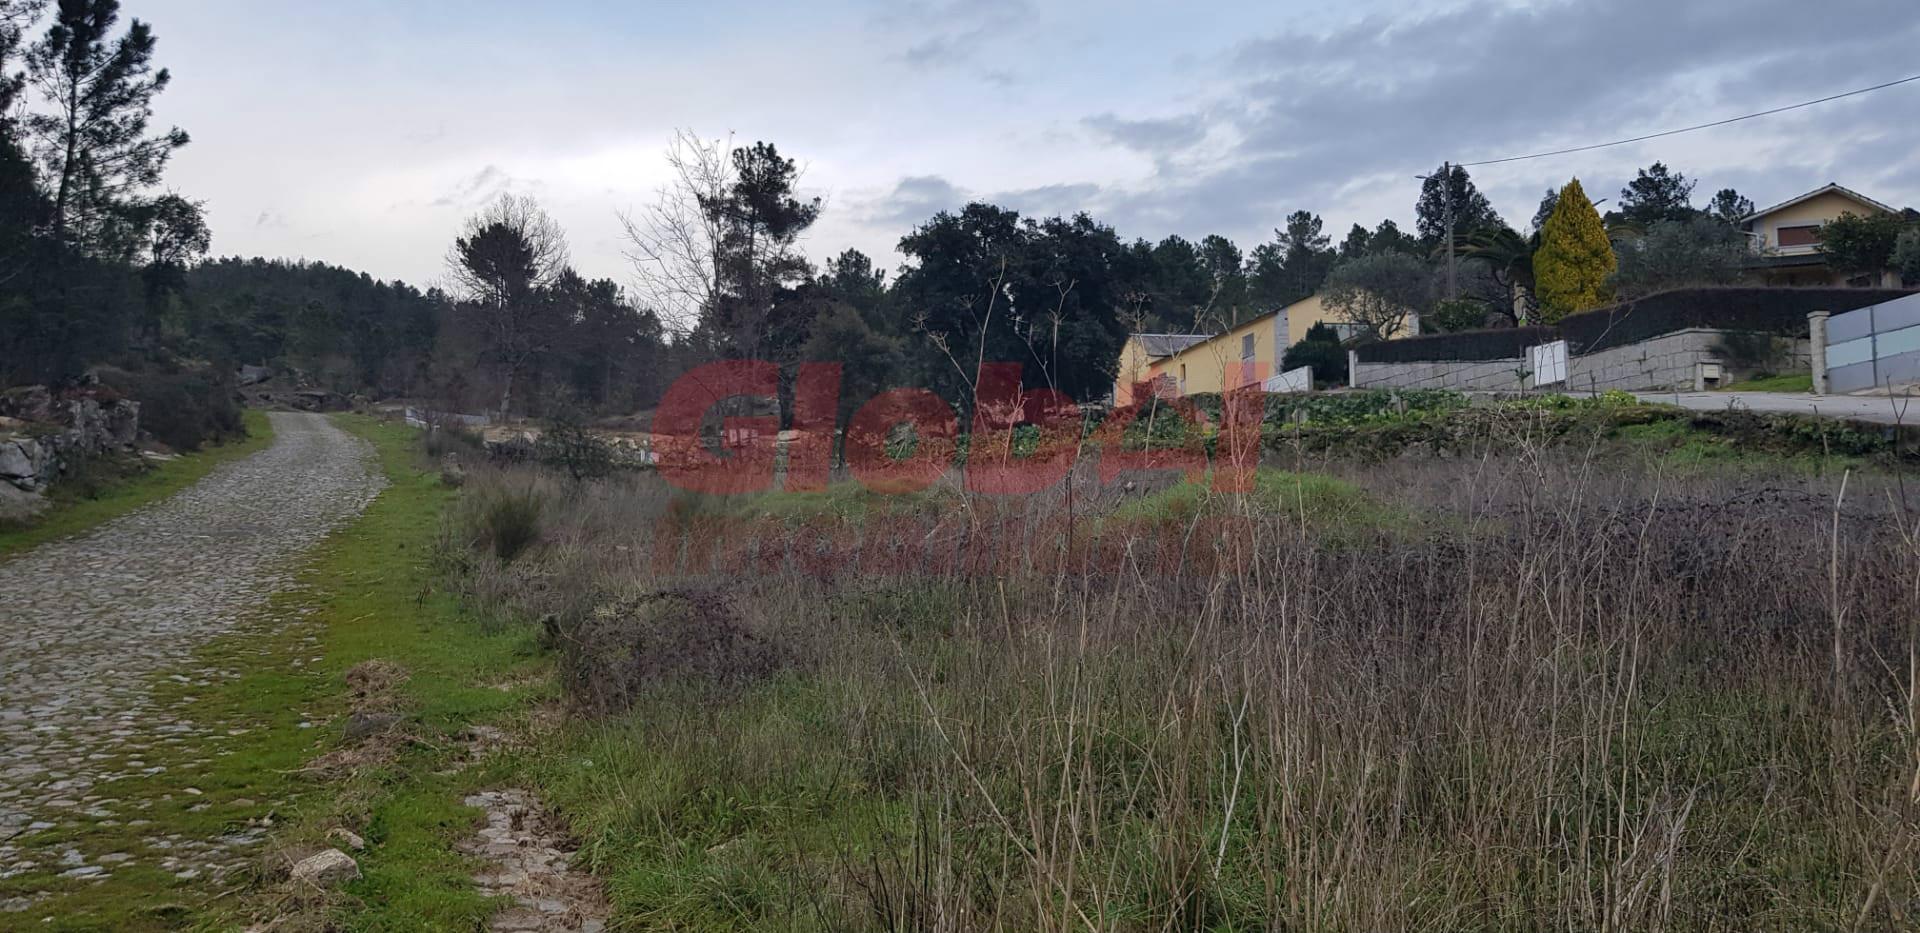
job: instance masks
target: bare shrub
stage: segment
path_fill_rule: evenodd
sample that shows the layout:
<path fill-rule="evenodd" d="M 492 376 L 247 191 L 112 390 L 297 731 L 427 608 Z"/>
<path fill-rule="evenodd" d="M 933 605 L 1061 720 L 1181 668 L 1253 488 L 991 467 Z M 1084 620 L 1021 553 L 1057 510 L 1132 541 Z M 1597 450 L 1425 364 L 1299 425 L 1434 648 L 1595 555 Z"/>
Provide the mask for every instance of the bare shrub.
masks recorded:
<path fill-rule="evenodd" d="M 626 710 L 636 694 L 653 684 L 692 685 L 702 688 L 738 690 L 766 678 L 783 665 L 780 648 L 744 626 L 723 595 L 710 590 L 685 587 L 642 594 L 596 607 L 579 625 L 560 632 L 564 681 L 570 695 L 586 708 L 601 714 Z"/>

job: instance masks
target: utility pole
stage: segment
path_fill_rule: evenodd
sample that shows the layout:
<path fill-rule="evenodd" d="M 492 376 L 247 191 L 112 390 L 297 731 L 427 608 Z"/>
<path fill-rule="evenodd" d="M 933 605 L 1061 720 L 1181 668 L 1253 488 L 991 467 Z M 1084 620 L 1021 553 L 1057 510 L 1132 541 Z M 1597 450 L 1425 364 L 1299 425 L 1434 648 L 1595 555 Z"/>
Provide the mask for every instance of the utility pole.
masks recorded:
<path fill-rule="evenodd" d="M 1444 161 L 1441 175 L 1442 181 L 1442 193 L 1444 200 L 1444 220 L 1447 242 L 1447 296 L 1449 301 L 1457 299 L 1457 275 L 1456 271 L 1454 201 L 1453 202 L 1451 163 Z"/>
<path fill-rule="evenodd" d="M 1436 175 L 1417 175 L 1416 178 L 1425 181 L 1438 181 L 1443 202 L 1443 221 L 1447 255 L 1447 300 L 1458 298 L 1455 232 L 1455 208 L 1452 186 L 1452 166 L 1449 160 L 1443 163 L 1441 172 Z"/>

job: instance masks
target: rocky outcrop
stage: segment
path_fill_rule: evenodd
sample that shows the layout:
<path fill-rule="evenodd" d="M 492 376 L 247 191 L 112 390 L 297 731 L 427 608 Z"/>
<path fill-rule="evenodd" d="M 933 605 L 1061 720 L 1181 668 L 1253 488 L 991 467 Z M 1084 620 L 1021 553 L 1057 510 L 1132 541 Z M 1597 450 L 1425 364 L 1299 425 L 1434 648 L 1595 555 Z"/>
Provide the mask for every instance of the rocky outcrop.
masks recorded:
<path fill-rule="evenodd" d="M 128 400 L 102 397 L 86 392 L 57 396 L 43 386 L 30 386 L 0 391 L 0 480 L 21 491 L 34 492 L 44 489 L 80 459 L 130 449 L 137 439 L 139 428 L 139 403 Z"/>

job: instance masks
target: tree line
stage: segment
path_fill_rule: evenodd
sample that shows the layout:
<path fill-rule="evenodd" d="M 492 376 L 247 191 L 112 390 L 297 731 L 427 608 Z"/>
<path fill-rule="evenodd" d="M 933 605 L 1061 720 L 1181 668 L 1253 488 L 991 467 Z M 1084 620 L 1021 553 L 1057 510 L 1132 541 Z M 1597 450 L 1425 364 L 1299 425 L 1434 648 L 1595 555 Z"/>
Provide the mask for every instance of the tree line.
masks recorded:
<path fill-rule="evenodd" d="M 152 102 L 171 82 L 148 23 L 121 20 L 118 0 L 0 0 L 0 381 L 65 381 L 104 364 L 135 371 L 191 372 L 213 382 L 243 363 L 279 367 L 342 393 L 427 399 L 449 407 L 546 416 L 621 414 L 652 408 L 676 375 L 711 359 L 841 362 L 848 410 L 881 389 L 917 384 L 965 404 L 983 362 L 1021 363 L 1026 382 L 1089 401 L 1106 395 L 1129 333 L 1212 333 L 1316 294 L 1353 325 L 1347 334 L 1315 333 L 1321 342 L 1542 321 L 1668 287 L 1735 280 L 1750 255 L 1738 225 L 1754 205 L 1731 188 L 1694 207 L 1694 182 L 1660 162 L 1640 171 L 1603 215 L 1576 181 L 1546 193 L 1526 233 L 1509 226 L 1459 165 L 1426 175 L 1407 231 L 1390 219 L 1353 227 L 1336 241 L 1318 214 L 1298 209 L 1248 251 L 1226 236 L 1129 238 L 1085 213 L 1036 217 L 983 201 L 934 214 L 898 241 L 904 264 L 891 274 L 854 249 L 815 265 L 800 247 L 825 206 L 802 193 L 799 166 L 773 144 L 678 134 L 667 151 L 672 178 L 650 205 L 623 217 L 634 288 L 576 272 L 563 229 L 531 198 L 505 195 L 452 231 L 442 283 L 425 289 L 319 263 L 205 258 L 211 246 L 202 203 L 163 188 L 167 160 L 190 140 L 184 130 L 152 126 Z M 1825 240 L 1836 264 L 1920 269 L 1920 239 L 1905 216 L 1831 224 Z"/>

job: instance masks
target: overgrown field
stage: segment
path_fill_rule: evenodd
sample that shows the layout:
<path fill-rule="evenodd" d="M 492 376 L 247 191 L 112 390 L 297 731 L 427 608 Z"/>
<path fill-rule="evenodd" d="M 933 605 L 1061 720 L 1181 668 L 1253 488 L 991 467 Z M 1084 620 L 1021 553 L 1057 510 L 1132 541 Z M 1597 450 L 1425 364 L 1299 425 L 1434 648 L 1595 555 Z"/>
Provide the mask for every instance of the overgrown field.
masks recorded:
<path fill-rule="evenodd" d="M 439 553 L 483 630 L 533 630 L 557 659 L 570 723 L 524 765 L 609 882 L 623 928 L 670 930 L 1905 930 L 1920 927 L 1920 517 L 1902 476 L 1822 454 L 1782 454 L 1664 417 L 1580 422 L 1516 405 L 1473 416 L 1510 441 L 1495 453 L 1354 460 L 1281 439 L 1248 492 L 1228 494 L 1160 473 L 1100 486 L 1087 468 L 1059 488 L 1021 499 L 968 495 L 949 482 L 910 496 L 875 496 L 844 485 L 828 493 L 689 498 L 640 473 L 580 482 L 560 472 L 471 466 Z"/>

